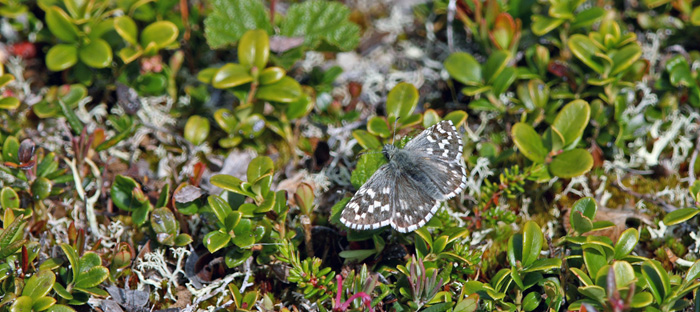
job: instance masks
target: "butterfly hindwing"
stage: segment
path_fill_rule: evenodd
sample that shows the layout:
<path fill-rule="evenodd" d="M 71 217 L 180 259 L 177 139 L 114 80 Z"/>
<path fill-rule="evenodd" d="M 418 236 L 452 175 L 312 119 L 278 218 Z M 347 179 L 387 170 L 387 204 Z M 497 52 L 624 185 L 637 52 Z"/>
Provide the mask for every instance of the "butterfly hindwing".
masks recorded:
<path fill-rule="evenodd" d="M 391 221 L 392 226 L 398 231 L 404 233 L 413 231 L 423 226 L 435 213 L 439 207 L 440 202 L 432 197 L 419 186 L 407 175 L 398 175 L 395 180 L 396 200 L 394 204 L 394 212 Z"/>
<path fill-rule="evenodd" d="M 388 165 L 384 164 L 370 178 L 355 194 L 345 207 L 340 218 L 341 222 L 352 229 L 361 230 L 374 229 L 389 225 L 391 221 L 392 211 L 392 206 L 395 201 L 396 193 L 393 189 L 393 181 L 396 179 L 390 170 Z"/>

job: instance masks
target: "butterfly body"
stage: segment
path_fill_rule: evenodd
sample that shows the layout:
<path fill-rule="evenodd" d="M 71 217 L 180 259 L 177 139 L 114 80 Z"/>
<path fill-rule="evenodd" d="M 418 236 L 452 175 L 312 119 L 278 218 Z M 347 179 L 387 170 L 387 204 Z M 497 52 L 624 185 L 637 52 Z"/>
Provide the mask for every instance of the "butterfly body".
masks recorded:
<path fill-rule="evenodd" d="M 382 152 L 388 162 L 377 170 L 374 174 L 356 193 L 344 210 L 341 216 L 341 222 L 351 228 L 360 230 L 373 229 L 389 225 L 401 232 L 410 232 L 424 225 L 435 213 L 439 207 L 440 202 L 453 197 L 466 187 L 466 176 L 462 161 L 462 139 L 450 121 L 443 121 L 424 131 L 406 144 L 404 150 L 389 144 L 384 146 Z"/>

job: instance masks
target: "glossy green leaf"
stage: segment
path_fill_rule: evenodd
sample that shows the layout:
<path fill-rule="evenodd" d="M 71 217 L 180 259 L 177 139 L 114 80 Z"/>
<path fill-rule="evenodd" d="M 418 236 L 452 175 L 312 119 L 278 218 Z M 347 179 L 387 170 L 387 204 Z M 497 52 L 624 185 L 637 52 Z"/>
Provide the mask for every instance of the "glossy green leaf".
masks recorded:
<path fill-rule="evenodd" d="M 207 68 L 200 71 L 197 75 L 197 79 L 202 82 L 204 83 L 211 84 L 213 78 L 216 74 L 218 72 L 219 68 L 211 67 L 212 68 Z"/>
<path fill-rule="evenodd" d="M 22 295 L 32 298 L 32 300 L 36 300 L 48 294 L 48 293 L 52 288 L 56 280 L 55 274 L 49 270 L 40 270 L 40 271 L 31 276 L 26 282 L 24 289 L 23 287 Z"/>
<path fill-rule="evenodd" d="M 605 64 L 600 60 L 598 55 L 603 53 L 600 49 L 592 40 L 585 36 L 580 34 L 574 34 L 569 38 L 569 42 L 568 44 L 571 51 L 575 56 L 585 64 L 599 74 L 605 73 Z"/>
<path fill-rule="evenodd" d="M 639 240 L 639 235 L 638 231 L 634 228 L 629 228 L 622 233 L 619 238 L 615 246 L 615 251 L 614 258 L 618 260 L 622 259 L 630 253 L 634 248 L 637 244 Z"/>
<path fill-rule="evenodd" d="M 16 208 L 20 208 L 20 203 L 18 194 L 11 188 L 5 185 L 0 192 L 0 205 L 3 209 Z"/>
<path fill-rule="evenodd" d="M 595 285 L 590 285 L 592 286 L 583 286 L 578 288 L 578 291 L 583 295 L 598 302 L 604 302 L 606 297 L 605 289 L 599 286 Z"/>
<path fill-rule="evenodd" d="M 259 29 L 257 30 L 249 30 L 242 36 L 238 44 L 238 57 L 240 64 L 248 68 L 255 67 L 261 71 L 265 68 L 269 57 L 269 38 L 267 32 L 264 30 Z"/>
<path fill-rule="evenodd" d="M 641 293 L 636 293 L 629 304 L 630 307 L 636 309 L 643 308 L 648 306 L 652 303 L 654 299 L 653 295 L 648 292 L 639 292 Z"/>
<path fill-rule="evenodd" d="M 258 82 L 263 85 L 275 83 L 282 79 L 282 78 L 286 76 L 286 72 L 283 68 L 279 67 L 268 67 L 261 71 Z"/>
<path fill-rule="evenodd" d="M 255 243 L 255 238 L 254 234 L 252 230 L 252 223 L 249 219 L 241 219 L 234 229 L 235 236 L 232 238 L 232 242 L 237 246 L 243 248 L 248 248 Z"/>
<path fill-rule="evenodd" d="M 462 52 L 452 53 L 445 61 L 444 64 L 445 68 L 453 79 L 454 79 L 465 85 L 476 86 L 482 84 L 482 79 L 481 66 L 472 55 Z"/>
<path fill-rule="evenodd" d="M 484 81 L 488 84 L 493 84 L 495 81 L 507 67 L 511 59 L 511 56 L 509 52 L 501 50 L 492 53 L 487 60 L 483 67 L 483 75 Z M 512 71 L 506 74 L 505 80 L 511 80 L 510 76 L 514 76 L 516 72 Z M 502 80 L 505 78 L 499 78 Z"/>
<path fill-rule="evenodd" d="M 260 186 L 261 195 L 265 196 L 268 192 L 272 181 L 272 176 L 274 169 L 274 163 L 269 157 L 265 156 L 258 156 L 252 160 L 249 164 L 247 171 L 247 177 L 249 183 L 253 183 Z"/>
<path fill-rule="evenodd" d="M 555 29 L 565 22 L 565 19 L 556 18 L 552 18 L 548 16 L 539 15 L 535 15 L 531 18 L 533 22 L 531 28 L 533 33 L 538 36 L 542 36 Z"/>
<path fill-rule="evenodd" d="M 583 215 L 580 211 L 572 211 L 570 215 L 570 221 L 573 226 L 573 228 L 576 232 L 581 234 L 589 232 L 593 229 L 593 224 L 592 220 Z"/>
<path fill-rule="evenodd" d="M 9 74 L 3 74 L 3 70 L 1 68 L 0 71 L 0 87 L 3 87 L 9 83 L 15 80 L 15 78 L 13 75 Z"/>
<path fill-rule="evenodd" d="M 641 270 L 644 277 L 647 281 L 647 284 L 655 300 L 658 304 L 662 304 L 671 291 L 671 283 L 668 275 L 662 264 L 658 260 L 647 259 L 642 265 Z"/>
<path fill-rule="evenodd" d="M 218 174 L 213 176 L 210 180 L 210 183 L 225 190 L 244 195 L 251 197 L 256 196 L 243 187 L 244 182 L 234 176 L 222 174 Z"/>
<path fill-rule="evenodd" d="M 313 110 L 314 106 L 314 101 L 310 97 L 304 94 L 295 101 L 288 104 L 285 114 L 289 120 L 294 120 L 303 117 L 307 115 Z"/>
<path fill-rule="evenodd" d="M 368 132 L 374 135 L 379 136 L 383 138 L 388 138 L 391 134 L 390 130 L 388 126 L 385 118 L 378 116 L 373 116 L 368 120 L 367 124 L 367 128 Z"/>
<path fill-rule="evenodd" d="M 223 233 L 219 231 L 212 231 L 203 236 L 203 243 L 210 253 L 214 253 L 227 245 L 231 239 L 230 235 Z"/>
<path fill-rule="evenodd" d="M 513 141 L 523 155 L 535 163 L 543 163 L 548 153 L 544 146 L 541 138 L 529 124 L 521 123 L 516 123 L 512 128 L 511 132 L 512 132 Z"/>
<path fill-rule="evenodd" d="M 138 29 L 135 23 L 131 17 L 127 16 L 121 16 L 114 19 L 114 28 L 119 35 L 126 41 L 134 46 L 138 45 Z"/>
<path fill-rule="evenodd" d="M 616 285 L 618 289 L 622 288 L 627 287 L 632 283 L 636 281 L 636 278 L 634 270 L 631 264 L 625 261 L 615 261 L 612 265 L 612 269 L 615 275 L 615 279 Z"/>
<path fill-rule="evenodd" d="M 573 149 L 562 153 L 555 157 L 549 165 L 550 172 L 554 175 L 561 178 L 571 178 L 582 175 L 590 171 L 593 165 L 593 157 L 587 150 L 581 149 Z"/>
<path fill-rule="evenodd" d="M 88 289 L 99 285 L 109 277 L 109 271 L 106 267 L 102 266 L 97 266 L 92 268 L 85 272 L 81 273 L 79 279 L 75 285 L 76 288 L 81 289 Z"/>
<path fill-rule="evenodd" d="M 523 240 L 522 261 L 522 265 L 526 267 L 532 264 L 538 258 L 543 245 L 544 239 L 541 229 L 536 223 L 532 221 L 528 221 L 525 225 L 523 231 Z"/>
<path fill-rule="evenodd" d="M 204 143 L 209 134 L 210 128 L 210 124 L 207 118 L 196 115 L 193 115 L 189 117 L 184 129 L 184 137 L 189 141 L 195 145 L 199 145 Z"/>
<path fill-rule="evenodd" d="M 380 141 L 376 137 L 372 135 L 368 132 L 364 130 L 354 130 L 352 133 L 353 136 L 364 149 L 377 149 L 382 146 Z"/>
<path fill-rule="evenodd" d="M 57 44 L 50 48 L 46 56 L 46 64 L 47 68 L 53 71 L 61 71 L 71 67 L 77 63 L 78 57 L 78 50 L 76 45 L 70 44 Z"/>
<path fill-rule="evenodd" d="M 634 44 L 631 44 L 611 54 L 612 60 L 613 65 L 611 70 L 610 75 L 615 75 L 619 73 L 623 72 L 627 70 L 640 58 L 642 54 L 642 50 L 640 46 L 635 42 Z"/>
<path fill-rule="evenodd" d="M 18 153 L 20 144 L 16 137 L 12 136 L 8 136 L 5 140 L 2 147 L 2 152 L 3 160 L 7 162 L 7 161 L 15 163 L 19 163 Z"/>
<path fill-rule="evenodd" d="M 418 90 L 411 83 L 402 82 L 395 86 L 389 93 L 387 97 L 386 108 L 386 112 L 390 121 L 399 118 L 400 122 L 407 117 L 412 114 L 418 102 L 419 97 Z"/>
<path fill-rule="evenodd" d="M 558 258 L 544 258 L 535 260 L 532 264 L 524 269 L 523 272 L 533 272 L 542 271 L 542 272 L 559 269 L 562 265 L 562 260 Z"/>
<path fill-rule="evenodd" d="M 528 312 L 531 311 L 535 310 L 540 304 L 542 300 L 542 295 L 536 292 L 529 292 L 523 299 L 522 306 L 524 311 Z"/>
<path fill-rule="evenodd" d="M 583 257 L 586 268 L 590 276 L 597 276 L 599 271 L 603 266 L 607 265 L 607 259 L 603 251 L 597 248 L 591 247 L 586 247 L 583 251 Z"/>
<path fill-rule="evenodd" d="M 246 67 L 239 64 L 232 63 L 228 63 L 217 70 L 217 71 L 212 78 L 211 83 L 216 88 L 222 89 L 235 87 L 253 81 L 253 78 Z"/>
<path fill-rule="evenodd" d="M 20 105 L 21 104 L 20 100 L 14 97 L 7 97 L 3 98 L 0 98 L 0 109 L 8 109 L 6 110 L 17 109 Z"/>
<path fill-rule="evenodd" d="M 557 115 L 552 125 L 553 128 L 557 129 L 564 139 L 565 148 L 576 144 L 580 139 L 590 118 L 590 106 L 586 101 L 580 100 L 574 100 L 563 107 Z"/>
<path fill-rule="evenodd" d="M 673 211 L 667 214 L 663 219 L 664 224 L 669 225 L 673 225 L 681 223 L 686 221 L 692 218 L 699 213 L 700 213 L 700 209 L 694 208 L 682 208 Z"/>
<path fill-rule="evenodd" d="M 140 186 L 133 178 L 120 175 L 117 175 L 112 185 L 110 192 L 111 197 L 114 204 L 120 209 L 127 211 L 133 211 L 145 204 L 132 196 L 134 188 L 140 188 Z"/>
<path fill-rule="evenodd" d="M 233 212 L 230 206 L 220 197 L 215 195 L 208 196 L 208 202 L 210 207 L 216 216 L 219 221 L 223 224 L 225 224 L 226 218 Z M 216 175 L 223 177 L 230 177 L 234 179 L 239 180 L 233 176 L 223 175 Z"/>
<path fill-rule="evenodd" d="M 60 8 L 56 6 L 53 6 L 46 11 L 46 15 L 45 17 L 46 23 L 51 33 L 59 39 L 68 43 L 74 43 L 78 41 L 79 35 L 79 30 L 68 15 Z"/>
<path fill-rule="evenodd" d="M 169 46 L 176 41 L 179 34 L 177 26 L 169 21 L 157 21 L 144 28 L 141 34 L 140 42 L 142 47 L 145 48 L 155 42 L 156 49 L 160 50 Z"/>
<path fill-rule="evenodd" d="M 104 40 L 100 39 L 96 39 L 86 45 L 79 47 L 79 56 L 81 61 L 87 65 L 93 68 L 104 68 L 110 66 L 112 61 L 112 50 L 108 43 Z"/>
<path fill-rule="evenodd" d="M 170 209 L 166 207 L 162 207 L 154 210 L 151 214 L 150 218 L 151 226 L 156 233 L 178 234 L 180 228 L 179 223 Z"/>
<path fill-rule="evenodd" d="M 42 311 L 46 310 L 52 306 L 56 303 L 56 299 L 52 297 L 41 297 L 33 301 L 32 310 L 37 311 Z"/>
<path fill-rule="evenodd" d="M 428 128 L 431 126 L 436 124 L 442 120 L 436 111 L 432 109 L 428 109 L 424 112 L 423 117 L 423 126 L 424 128 Z"/>
<path fill-rule="evenodd" d="M 361 155 L 356 167 L 352 172 L 351 177 L 351 182 L 356 189 L 359 189 L 374 173 L 378 168 L 386 162 L 384 156 L 380 153 L 365 153 Z"/>
<path fill-rule="evenodd" d="M 52 190 L 53 184 L 50 180 L 44 177 L 38 177 L 32 182 L 30 190 L 32 195 L 32 200 L 39 201 L 45 199 L 50 195 Z"/>
<path fill-rule="evenodd" d="M 10 307 L 9 311 L 12 312 L 30 312 L 32 311 L 32 307 L 33 301 L 29 296 L 19 296 Z"/>
<path fill-rule="evenodd" d="M 277 82 L 260 86 L 255 98 L 263 100 L 284 103 L 290 103 L 296 101 L 302 94 L 302 90 L 300 84 L 295 80 L 289 76 L 285 76 Z"/>
<path fill-rule="evenodd" d="M 268 14 L 263 3 L 257 0 L 240 0 L 236 1 L 222 0 L 215 0 L 210 3 L 212 7 L 211 11 L 204 20 L 204 26 L 205 36 L 210 47 L 217 49 L 237 43 L 247 30 L 260 29 L 267 31 L 269 34 L 272 30 L 272 26 L 269 20 Z"/>

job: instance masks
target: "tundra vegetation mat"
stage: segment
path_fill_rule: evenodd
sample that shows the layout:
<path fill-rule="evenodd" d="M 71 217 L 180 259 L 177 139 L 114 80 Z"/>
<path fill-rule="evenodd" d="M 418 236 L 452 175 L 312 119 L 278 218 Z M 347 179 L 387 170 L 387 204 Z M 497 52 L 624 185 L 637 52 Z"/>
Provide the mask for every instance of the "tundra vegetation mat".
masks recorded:
<path fill-rule="evenodd" d="M 9 311 L 431 311 L 698 311 L 700 279 L 700 181 L 700 2 L 688 0 L 590 1 L 576 0 L 404 0 L 283 0 L 0 0 L 0 312 Z"/>

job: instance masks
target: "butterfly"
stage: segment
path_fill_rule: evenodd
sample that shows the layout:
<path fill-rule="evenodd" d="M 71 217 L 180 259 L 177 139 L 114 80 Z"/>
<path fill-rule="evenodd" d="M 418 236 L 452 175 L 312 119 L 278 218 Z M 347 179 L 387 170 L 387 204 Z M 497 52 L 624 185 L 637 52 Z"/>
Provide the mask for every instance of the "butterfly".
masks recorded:
<path fill-rule="evenodd" d="M 401 149 L 391 144 L 384 145 L 382 152 L 388 163 L 381 166 L 355 194 L 342 211 L 340 221 L 351 229 L 360 230 L 375 229 L 389 225 L 398 231 L 404 233 L 411 232 L 425 225 L 437 211 L 441 202 L 451 198 L 462 192 L 466 186 L 466 174 L 462 159 L 463 147 L 461 137 L 451 121 L 447 120 L 438 123 L 427 129 L 411 140 Z"/>

